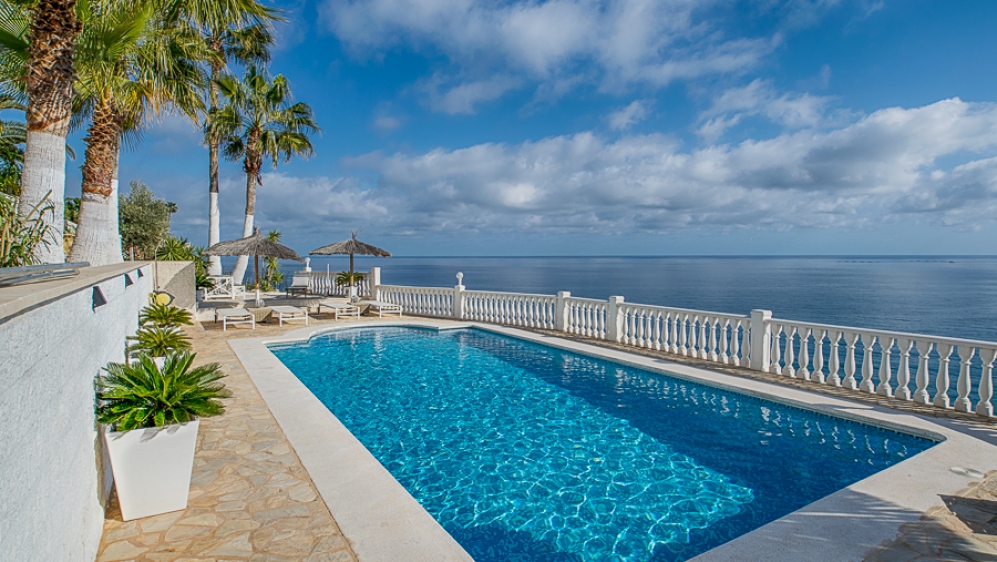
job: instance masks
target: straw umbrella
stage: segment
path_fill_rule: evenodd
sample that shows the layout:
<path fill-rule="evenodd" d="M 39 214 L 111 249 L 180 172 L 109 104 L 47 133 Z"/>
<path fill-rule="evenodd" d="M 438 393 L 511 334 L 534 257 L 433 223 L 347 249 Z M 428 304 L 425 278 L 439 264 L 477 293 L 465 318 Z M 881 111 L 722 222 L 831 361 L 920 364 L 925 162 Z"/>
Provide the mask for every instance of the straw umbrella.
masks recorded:
<path fill-rule="evenodd" d="M 300 262 L 304 261 L 295 251 L 281 244 L 269 241 L 262 234 L 257 226 L 251 236 L 231 241 L 220 242 L 203 251 L 205 255 L 214 256 L 227 256 L 250 255 L 255 257 L 256 300 L 258 305 L 260 301 L 259 286 L 259 256 L 294 260 Z"/>
<path fill-rule="evenodd" d="M 357 232 L 351 231 L 351 238 L 337 243 L 321 247 L 311 251 L 308 255 L 349 255 L 349 272 L 351 284 L 351 300 L 352 298 L 355 285 L 352 285 L 354 277 L 354 255 L 369 255 L 381 257 L 390 257 L 391 253 L 378 247 L 361 242 L 356 239 Z"/>

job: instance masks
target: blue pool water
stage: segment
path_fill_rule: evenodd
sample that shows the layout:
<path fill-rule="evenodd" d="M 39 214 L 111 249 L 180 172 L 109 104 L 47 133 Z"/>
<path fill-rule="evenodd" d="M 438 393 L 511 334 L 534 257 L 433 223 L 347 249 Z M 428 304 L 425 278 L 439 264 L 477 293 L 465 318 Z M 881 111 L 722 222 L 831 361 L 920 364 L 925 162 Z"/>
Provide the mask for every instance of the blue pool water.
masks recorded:
<path fill-rule="evenodd" d="M 730 540 L 932 446 L 932 441 L 835 418 L 474 329 L 435 331 L 410 328 L 356 328 L 318 336 L 308 343 L 272 347 L 274 353 L 340 420 L 477 561 L 682 561 Z"/>

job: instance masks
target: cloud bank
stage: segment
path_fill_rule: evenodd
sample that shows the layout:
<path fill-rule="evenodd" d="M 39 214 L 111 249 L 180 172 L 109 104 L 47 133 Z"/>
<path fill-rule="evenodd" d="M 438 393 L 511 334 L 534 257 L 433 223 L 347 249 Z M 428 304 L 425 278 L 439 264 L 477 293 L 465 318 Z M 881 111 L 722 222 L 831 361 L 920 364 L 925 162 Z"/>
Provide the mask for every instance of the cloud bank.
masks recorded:
<path fill-rule="evenodd" d="M 485 143 L 455 150 L 439 148 L 422 154 L 372 153 L 342 161 L 357 179 L 298 178 L 266 173 L 258 207 L 264 220 L 320 228 L 326 224 L 382 227 L 397 234 L 500 234 L 512 232 L 614 234 L 647 233 L 665 234 L 692 228 L 777 230 L 832 227 L 860 228 L 900 221 L 973 228 L 993 221 L 997 205 L 997 103 L 967 103 L 956 98 L 917 108 L 886 108 L 832 130 L 803 129 L 767 139 L 685 150 L 676 139 L 662 134 L 626 135 L 611 141 L 592 131 L 515 144 Z"/>

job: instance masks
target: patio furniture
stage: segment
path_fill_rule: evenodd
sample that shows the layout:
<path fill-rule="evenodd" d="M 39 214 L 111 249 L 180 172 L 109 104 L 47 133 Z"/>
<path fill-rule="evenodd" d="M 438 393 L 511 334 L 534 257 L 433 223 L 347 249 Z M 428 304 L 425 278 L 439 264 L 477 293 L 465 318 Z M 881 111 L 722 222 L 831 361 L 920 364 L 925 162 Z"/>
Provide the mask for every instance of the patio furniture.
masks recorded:
<path fill-rule="evenodd" d="M 232 300 L 245 298 L 245 286 L 234 284 L 234 276 L 208 276 L 214 284 L 214 287 L 202 289 L 202 300 L 207 301 L 215 299 L 222 300 Z"/>
<path fill-rule="evenodd" d="M 334 313 L 334 318 L 338 320 L 339 315 L 347 316 L 351 316 L 359 318 L 360 314 L 360 308 L 351 304 L 335 301 L 323 301 L 318 304 L 318 313 L 322 313 L 322 306 L 331 309 Z"/>
<path fill-rule="evenodd" d="M 251 324 L 253 330 L 255 327 L 255 317 L 253 313 L 241 307 L 235 307 L 233 308 L 223 308 L 215 309 L 215 323 L 221 317 L 223 324 L 223 331 L 227 331 L 227 324 Z"/>
<path fill-rule="evenodd" d="M 276 315 L 280 326 L 282 326 L 284 321 L 304 320 L 305 324 L 308 325 L 308 315 L 306 311 L 294 306 L 271 306 L 271 316 Z"/>
<path fill-rule="evenodd" d="M 310 288 L 310 277 L 305 276 L 293 275 L 291 284 L 286 287 L 286 296 L 305 296 L 309 294 Z"/>
<path fill-rule="evenodd" d="M 375 301 L 369 301 L 370 310 L 376 309 L 379 317 L 383 317 L 384 314 L 397 314 L 400 318 L 402 315 L 402 309 L 400 305 L 385 302 L 383 301 Z"/>

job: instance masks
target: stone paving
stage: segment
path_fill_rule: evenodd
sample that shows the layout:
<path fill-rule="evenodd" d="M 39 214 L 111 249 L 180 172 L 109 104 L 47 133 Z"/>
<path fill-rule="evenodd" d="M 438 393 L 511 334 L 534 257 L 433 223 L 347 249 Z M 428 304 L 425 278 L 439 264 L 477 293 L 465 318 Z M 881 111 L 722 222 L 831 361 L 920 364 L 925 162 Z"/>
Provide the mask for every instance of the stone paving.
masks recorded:
<path fill-rule="evenodd" d="M 116 503 L 113 499 L 107 513 L 98 561 L 202 562 L 217 561 L 266 561 L 355 562 L 357 558 L 249 377 L 227 344 L 227 338 L 265 336 L 301 328 L 302 324 L 258 325 L 255 331 L 246 326 L 231 327 L 224 333 L 218 325 L 209 323 L 189 328 L 198 364 L 218 362 L 228 377 L 224 380 L 234 396 L 226 401 L 225 415 L 201 420 L 187 510 L 126 522 L 122 521 Z M 311 324 L 322 324 L 331 320 L 312 319 Z"/>
<path fill-rule="evenodd" d="M 954 496 L 943 496 L 944 507 L 935 507 L 924 513 L 919 521 L 905 524 L 900 527 L 897 539 L 873 550 L 866 555 L 865 562 L 909 562 L 960 561 L 989 562 L 997 561 L 997 471 L 990 471 L 981 482 L 974 483 Z"/>

